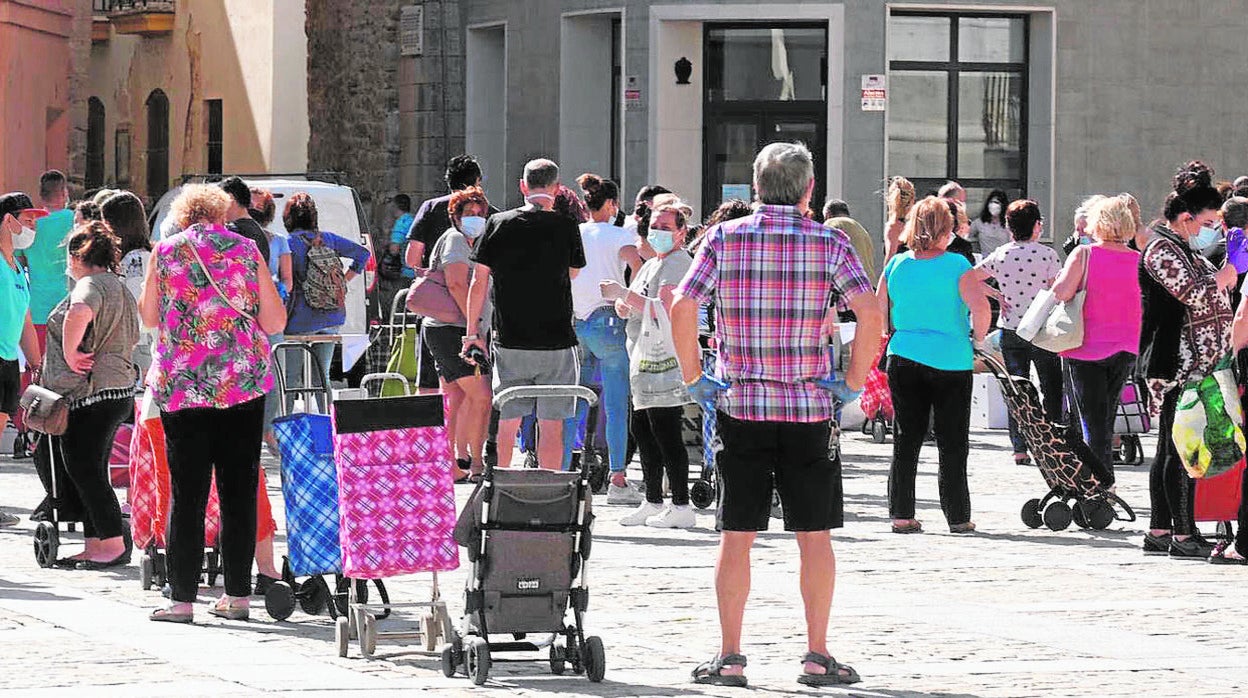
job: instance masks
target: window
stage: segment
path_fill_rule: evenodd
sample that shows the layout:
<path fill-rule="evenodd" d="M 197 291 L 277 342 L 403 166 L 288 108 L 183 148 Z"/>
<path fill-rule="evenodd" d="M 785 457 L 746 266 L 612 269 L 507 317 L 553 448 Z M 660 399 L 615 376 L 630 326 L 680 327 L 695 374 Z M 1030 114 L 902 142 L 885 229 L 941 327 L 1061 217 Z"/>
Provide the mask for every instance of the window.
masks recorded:
<path fill-rule="evenodd" d="M 206 100 L 207 140 L 207 174 L 223 174 L 223 108 L 222 99 Z"/>
<path fill-rule="evenodd" d="M 147 120 L 146 166 L 146 193 L 153 205 L 169 188 L 169 101 L 164 92 L 158 89 L 150 94 L 146 102 Z"/>
<path fill-rule="evenodd" d="M 912 179 L 920 196 L 952 178 L 968 189 L 968 213 L 973 217 L 991 189 L 1002 189 L 1013 198 L 1026 194 L 1026 173 L 1028 17 L 1021 15 L 998 15 L 909 12 L 894 12 L 889 21 L 889 108 L 888 171 Z"/>
<path fill-rule="evenodd" d="M 94 96 L 88 99 L 88 121 L 86 151 L 86 167 L 84 179 L 84 185 L 87 190 L 97 189 L 103 186 L 105 171 L 105 108 L 103 102 Z"/>

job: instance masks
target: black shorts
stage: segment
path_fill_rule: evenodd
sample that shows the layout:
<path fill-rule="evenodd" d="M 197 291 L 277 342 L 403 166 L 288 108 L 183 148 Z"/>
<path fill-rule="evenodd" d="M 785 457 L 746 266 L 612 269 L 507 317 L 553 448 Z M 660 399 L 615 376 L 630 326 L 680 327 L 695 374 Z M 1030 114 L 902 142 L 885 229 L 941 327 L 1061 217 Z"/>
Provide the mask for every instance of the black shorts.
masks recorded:
<path fill-rule="evenodd" d="M 828 446 L 831 425 L 829 421 L 809 423 L 748 421 L 735 419 L 720 411 L 718 415 L 718 429 L 724 446 L 716 461 L 720 485 L 718 518 L 720 531 L 766 531 L 769 523 L 773 488 L 778 491 L 783 509 L 784 530 L 797 532 L 821 531 L 842 527 L 844 518 L 841 464 L 839 457 L 830 460 Z"/>
<path fill-rule="evenodd" d="M 433 360 L 437 375 L 449 384 L 464 377 L 475 375 L 475 367 L 470 365 L 459 356 L 462 350 L 462 340 L 466 333 L 465 328 L 454 326 L 427 326 L 423 326 L 423 343 Z"/>
<path fill-rule="evenodd" d="M 0 412 L 11 417 L 18 413 L 21 394 L 21 376 L 18 361 L 0 359 Z"/>

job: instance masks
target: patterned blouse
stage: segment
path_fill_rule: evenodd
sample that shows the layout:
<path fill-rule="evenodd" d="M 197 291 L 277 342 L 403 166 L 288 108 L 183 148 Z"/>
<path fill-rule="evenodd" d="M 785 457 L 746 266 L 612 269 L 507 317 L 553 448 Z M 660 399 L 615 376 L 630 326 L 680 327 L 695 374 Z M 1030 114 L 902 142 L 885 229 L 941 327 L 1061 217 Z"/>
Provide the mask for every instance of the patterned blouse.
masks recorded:
<path fill-rule="evenodd" d="M 1231 352 L 1231 327 L 1234 315 L 1227 292 L 1219 287 L 1213 265 L 1202 256 L 1185 254 L 1174 241 L 1164 236 L 1157 236 L 1145 249 L 1141 258 L 1141 270 L 1187 308 L 1180 339 L 1178 370 L 1174 380 L 1150 379 L 1150 387 L 1157 406 L 1171 389 L 1188 381 L 1212 374 L 1217 364 Z"/>
<path fill-rule="evenodd" d="M 156 346 L 148 378 L 157 405 L 166 413 L 189 408 L 228 408 L 263 396 L 273 387 L 268 338 L 253 321 L 243 317 L 226 302 L 208 280 L 189 245 L 193 244 L 220 288 L 237 307 L 256 317 L 259 311 L 258 273 L 265 273 L 264 264 L 251 241 L 218 226 L 198 225 L 159 242 L 152 253 L 160 295 Z"/>

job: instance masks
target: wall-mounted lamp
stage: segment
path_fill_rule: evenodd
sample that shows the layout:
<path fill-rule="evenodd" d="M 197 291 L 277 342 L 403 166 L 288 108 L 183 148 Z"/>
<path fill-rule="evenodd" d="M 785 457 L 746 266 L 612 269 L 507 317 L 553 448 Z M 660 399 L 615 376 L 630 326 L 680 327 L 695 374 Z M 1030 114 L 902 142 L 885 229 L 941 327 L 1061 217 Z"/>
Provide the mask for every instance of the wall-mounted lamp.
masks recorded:
<path fill-rule="evenodd" d="M 687 58 L 683 56 L 675 62 L 674 67 L 675 74 L 677 79 L 676 84 L 681 85 L 689 85 L 693 67 L 691 62 Z"/>

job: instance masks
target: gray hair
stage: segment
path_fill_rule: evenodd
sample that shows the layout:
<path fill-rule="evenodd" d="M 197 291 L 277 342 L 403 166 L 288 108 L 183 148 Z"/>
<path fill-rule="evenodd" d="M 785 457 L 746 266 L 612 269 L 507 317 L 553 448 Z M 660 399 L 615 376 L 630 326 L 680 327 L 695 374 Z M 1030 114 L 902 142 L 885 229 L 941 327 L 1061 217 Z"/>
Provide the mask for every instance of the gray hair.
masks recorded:
<path fill-rule="evenodd" d="M 777 142 L 767 145 L 760 151 L 753 164 L 753 172 L 754 184 L 760 201 L 765 204 L 782 205 L 795 205 L 805 196 L 807 188 L 814 176 L 813 157 L 808 148 L 800 143 Z"/>
<path fill-rule="evenodd" d="M 1086 224 L 1091 210 L 1097 203 L 1106 198 L 1105 195 L 1095 194 L 1086 198 L 1077 208 L 1074 214 L 1073 220 L 1076 227 L 1082 222 Z"/>
<path fill-rule="evenodd" d="M 544 189 L 558 182 L 559 178 L 559 169 L 557 164 L 549 159 L 540 158 L 529 161 L 524 168 L 524 181 L 530 189 Z"/>

